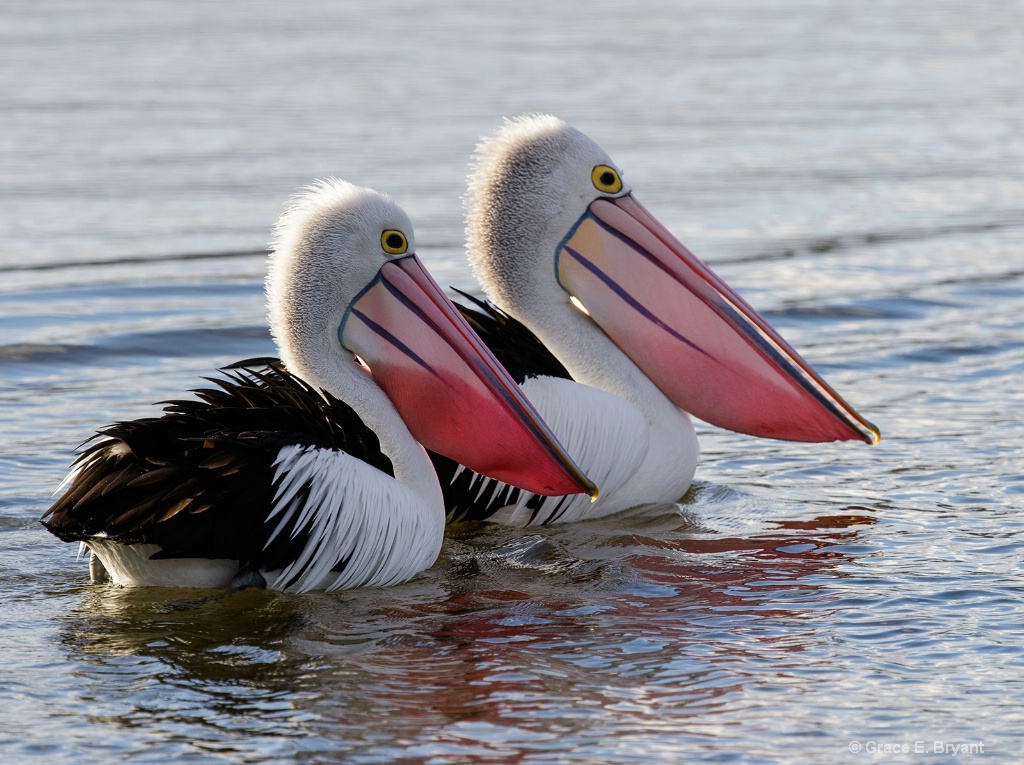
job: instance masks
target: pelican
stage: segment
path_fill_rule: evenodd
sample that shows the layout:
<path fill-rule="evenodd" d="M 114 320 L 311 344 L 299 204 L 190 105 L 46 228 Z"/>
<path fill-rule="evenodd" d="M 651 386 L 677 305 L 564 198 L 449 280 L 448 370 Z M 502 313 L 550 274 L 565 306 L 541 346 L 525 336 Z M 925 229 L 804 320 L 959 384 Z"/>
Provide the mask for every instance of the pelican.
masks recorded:
<path fill-rule="evenodd" d="M 873 445 L 880 437 L 879 430 L 856 413 L 749 304 L 687 249 L 634 198 L 631 187 L 608 154 L 581 132 L 551 115 L 531 115 L 514 119 L 478 146 L 467 198 L 467 249 L 471 267 L 489 302 L 460 308 L 508 369 L 581 467 L 601 488 L 601 497 L 592 504 L 574 497 L 537 497 L 486 480 L 440 456 L 434 460 L 445 490 L 450 520 L 477 519 L 522 526 L 597 517 L 647 503 L 673 502 L 681 498 L 691 483 L 698 460 L 698 444 L 689 414 L 721 427 L 756 436 L 801 441 L 862 440 Z"/>
<path fill-rule="evenodd" d="M 338 180 L 321 181 L 294 198 L 276 225 L 266 285 L 269 323 L 282 360 L 252 360 L 232 365 L 194 400 L 168 401 L 162 416 L 116 424 L 99 432 L 79 454 L 63 485 L 68 488 L 42 518 L 47 528 L 63 541 L 79 541 L 90 553 L 92 578 L 129 586 L 226 587 L 267 586 L 282 590 L 336 589 L 402 583 L 431 565 L 439 554 L 446 520 L 441 489 L 424 446 L 501 481 L 545 494 L 596 493 L 514 382 L 472 330 L 416 258 L 413 228 L 405 212 L 383 194 Z"/>

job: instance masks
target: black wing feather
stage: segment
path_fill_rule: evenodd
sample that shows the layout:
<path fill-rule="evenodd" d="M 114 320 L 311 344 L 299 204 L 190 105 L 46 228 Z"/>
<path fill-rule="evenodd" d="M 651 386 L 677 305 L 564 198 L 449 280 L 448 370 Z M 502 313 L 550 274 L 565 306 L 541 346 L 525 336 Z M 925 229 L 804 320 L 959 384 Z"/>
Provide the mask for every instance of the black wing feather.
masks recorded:
<path fill-rule="evenodd" d="M 222 378 L 205 378 L 215 386 L 195 390 L 196 399 L 165 402 L 163 416 L 118 423 L 100 431 L 80 452 L 73 465 L 80 470 L 65 493 L 43 516 L 43 524 L 64 541 L 82 541 L 100 535 L 126 544 L 153 543 L 163 548 L 153 558 L 226 558 L 259 568 L 277 569 L 294 559 L 305 545 L 307 533 L 288 527 L 267 544 L 279 521 L 269 517 L 275 492 L 273 464 L 282 446 L 297 444 L 344 451 L 393 476 L 392 462 L 380 451 L 379 440 L 346 403 L 315 389 L 287 371 L 277 359 L 251 359 L 226 367 Z"/>
<path fill-rule="evenodd" d="M 517 383 L 522 384 L 527 378 L 539 376 L 557 377 L 571 379 L 570 375 L 561 363 L 526 326 L 489 302 L 455 289 L 463 298 L 471 302 L 472 306 L 455 303 L 457 307 L 468 322 Z"/>
<path fill-rule="evenodd" d="M 545 376 L 571 379 L 567 370 L 527 327 L 489 302 L 455 289 L 471 306 L 455 303 L 463 316 L 519 385 L 530 377 Z M 449 523 L 487 519 L 504 506 L 516 503 L 521 495 L 519 488 L 507 493 L 503 492 L 492 498 L 493 493 L 489 486 L 476 501 L 480 486 L 478 476 L 466 468 L 455 478 L 459 465 L 450 458 L 431 452 L 430 456 L 442 487 Z M 525 504 L 536 513 L 544 497 L 534 495 Z"/>

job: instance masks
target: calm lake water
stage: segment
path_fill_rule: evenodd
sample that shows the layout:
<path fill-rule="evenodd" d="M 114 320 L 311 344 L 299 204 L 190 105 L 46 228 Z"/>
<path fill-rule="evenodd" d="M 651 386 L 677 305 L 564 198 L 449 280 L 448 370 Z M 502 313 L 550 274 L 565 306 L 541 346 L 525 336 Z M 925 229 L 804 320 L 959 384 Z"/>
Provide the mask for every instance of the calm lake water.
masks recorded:
<path fill-rule="evenodd" d="M 0 511 L 0 762 L 378 763 L 941 762 L 964 758 L 1019 763 L 1024 755 L 1024 422 L 1024 4 L 1017 2 L 565 2 L 144 3 L 7 2 L 0 13 Z M 509 114 L 548 110 L 589 133 L 625 168 L 640 200 L 761 310 L 883 434 L 882 445 L 801 445 L 757 440 L 703 427 L 697 484 L 682 503 L 593 522 L 526 532 L 483 525 L 454 528 L 435 567 L 407 585 L 322 596 L 123 589 L 88 584 L 86 563 L 37 525 L 78 444 L 107 422 L 154 413 L 150 403 L 177 396 L 221 364 L 274 351 L 264 324 L 262 285 L 268 229 L 292 191 L 316 177 L 334 175 L 391 192 L 416 221 L 422 258 L 443 284 L 473 289 L 461 250 L 461 192 L 472 146 Z"/>

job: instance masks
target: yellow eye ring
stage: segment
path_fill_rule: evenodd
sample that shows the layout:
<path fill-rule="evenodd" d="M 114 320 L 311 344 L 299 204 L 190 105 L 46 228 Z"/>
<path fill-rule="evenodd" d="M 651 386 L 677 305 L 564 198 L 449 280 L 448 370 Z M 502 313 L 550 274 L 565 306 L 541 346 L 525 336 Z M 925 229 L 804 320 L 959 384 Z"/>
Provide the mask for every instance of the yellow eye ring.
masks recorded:
<path fill-rule="evenodd" d="M 385 252 L 389 254 L 404 254 L 408 249 L 408 241 L 405 235 L 400 231 L 392 229 L 383 230 L 381 237 L 381 245 Z"/>
<path fill-rule="evenodd" d="M 595 188 L 600 191 L 606 193 L 617 193 L 622 189 L 623 185 L 622 181 L 617 171 L 612 167 L 605 165 L 596 165 L 592 172 L 592 182 Z"/>

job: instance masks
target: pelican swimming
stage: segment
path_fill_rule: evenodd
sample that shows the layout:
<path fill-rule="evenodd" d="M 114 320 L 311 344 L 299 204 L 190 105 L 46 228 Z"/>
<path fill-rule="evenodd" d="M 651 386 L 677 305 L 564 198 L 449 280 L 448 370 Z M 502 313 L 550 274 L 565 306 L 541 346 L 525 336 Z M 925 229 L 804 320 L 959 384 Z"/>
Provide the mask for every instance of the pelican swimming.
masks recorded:
<path fill-rule="evenodd" d="M 400 583 L 431 566 L 440 551 L 445 521 L 442 491 L 424 446 L 497 479 L 540 493 L 595 492 L 519 389 L 419 263 L 410 219 L 388 196 L 341 181 L 322 181 L 296 197 L 277 223 L 266 284 L 269 323 L 282 360 L 238 362 L 193 400 L 169 401 L 162 416 L 116 424 L 101 431 L 80 454 L 63 485 L 69 487 L 44 516 L 45 526 L 63 541 L 80 541 L 91 553 L 92 576 L 119 584 L 234 588 L 253 585 L 298 591 Z"/>
<path fill-rule="evenodd" d="M 539 115 L 516 118 L 478 146 L 467 198 L 467 249 L 472 269 L 490 303 L 460 309 L 517 380 L 583 471 L 602 488 L 596 503 L 572 497 L 537 497 L 503 487 L 435 456 L 451 519 L 485 519 L 519 526 L 597 517 L 643 504 L 677 501 L 689 487 L 698 461 L 698 444 L 689 413 L 715 425 L 756 436 L 804 441 L 861 440 L 875 444 L 880 432 L 843 401 L 766 321 L 637 202 L 617 166 L 604 150 L 582 133 L 552 116 Z"/>

